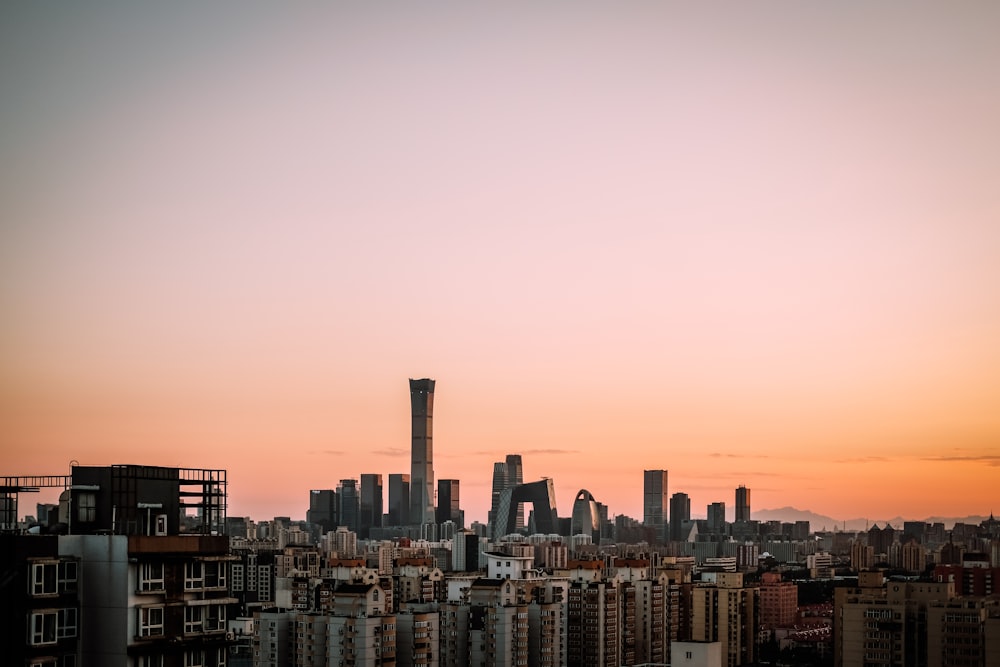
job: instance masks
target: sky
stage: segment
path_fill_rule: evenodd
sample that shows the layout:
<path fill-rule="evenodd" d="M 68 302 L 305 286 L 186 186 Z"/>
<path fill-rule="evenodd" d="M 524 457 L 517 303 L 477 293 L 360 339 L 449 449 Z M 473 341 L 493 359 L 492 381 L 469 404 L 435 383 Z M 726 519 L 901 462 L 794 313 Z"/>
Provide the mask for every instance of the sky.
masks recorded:
<path fill-rule="evenodd" d="M 999 3 L 546 3 L 111 3 L 8 3 L 0 11 L 0 475 L 68 474 L 69 466 L 126 463 L 228 469 L 230 515 L 305 517 L 309 492 L 362 473 L 409 473 L 409 378 L 435 377 L 434 477 L 459 479 L 467 521 L 486 521 L 493 462 L 520 452 L 526 480 L 553 477 L 560 515 L 568 516 L 577 490 L 588 489 L 615 514 L 642 518 L 642 470 L 669 469 L 669 492 L 688 492 L 696 517 L 714 500 L 733 508 L 735 486 L 750 486 L 753 509 L 793 506 L 840 518 L 984 514 L 1000 509 L 1000 19 Z"/>

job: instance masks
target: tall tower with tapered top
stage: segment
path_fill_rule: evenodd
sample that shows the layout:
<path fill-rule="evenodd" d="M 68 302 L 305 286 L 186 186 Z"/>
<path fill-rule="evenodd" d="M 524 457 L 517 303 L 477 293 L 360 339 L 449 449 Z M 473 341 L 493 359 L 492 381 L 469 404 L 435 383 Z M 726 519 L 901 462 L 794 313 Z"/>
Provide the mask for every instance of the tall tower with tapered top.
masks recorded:
<path fill-rule="evenodd" d="M 433 404 L 435 379 L 409 379 L 411 402 L 412 430 L 410 488 L 410 522 L 414 524 L 435 523 L 433 456 L 432 431 Z"/>

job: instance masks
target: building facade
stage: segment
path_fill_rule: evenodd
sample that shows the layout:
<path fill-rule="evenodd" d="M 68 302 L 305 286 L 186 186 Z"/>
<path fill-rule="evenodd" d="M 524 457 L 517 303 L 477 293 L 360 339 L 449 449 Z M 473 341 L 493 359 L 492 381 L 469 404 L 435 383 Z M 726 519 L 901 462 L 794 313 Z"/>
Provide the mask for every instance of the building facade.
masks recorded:
<path fill-rule="evenodd" d="M 736 489 L 735 496 L 736 508 L 734 522 L 749 522 L 751 513 L 750 496 L 750 489 L 741 485 Z"/>
<path fill-rule="evenodd" d="M 443 479 L 438 481 L 438 503 L 436 515 L 436 523 L 442 524 L 448 521 L 454 522 L 458 528 L 463 528 L 464 522 L 460 506 L 460 482 L 456 479 Z"/>
<path fill-rule="evenodd" d="M 409 379 L 411 403 L 412 436 L 411 441 L 411 453 L 410 522 L 417 524 L 433 523 L 435 518 L 433 456 L 433 413 L 435 381 L 431 379 Z"/>
<path fill-rule="evenodd" d="M 685 493 L 678 492 L 672 495 L 670 501 L 669 533 L 671 541 L 679 541 L 685 538 L 684 531 L 684 526 L 690 522 L 691 512 L 690 497 Z"/>
<path fill-rule="evenodd" d="M 644 470 L 643 497 L 643 525 L 654 529 L 657 540 L 661 542 L 667 539 L 666 529 L 668 518 L 669 503 L 668 486 L 668 470 Z"/>
<path fill-rule="evenodd" d="M 368 539 L 371 534 L 371 528 L 382 527 L 383 515 L 383 479 L 381 474 L 369 474 L 361 474 L 360 505 L 360 517 L 358 531 L 360 539 Z"/>
<path fill-rule="evenodd" d="M 388 506 L 387 521 L 389 526 L 405 526 L 411 523 L 409 518 L 410 488 L 410 474 L 389 474 Z"/>

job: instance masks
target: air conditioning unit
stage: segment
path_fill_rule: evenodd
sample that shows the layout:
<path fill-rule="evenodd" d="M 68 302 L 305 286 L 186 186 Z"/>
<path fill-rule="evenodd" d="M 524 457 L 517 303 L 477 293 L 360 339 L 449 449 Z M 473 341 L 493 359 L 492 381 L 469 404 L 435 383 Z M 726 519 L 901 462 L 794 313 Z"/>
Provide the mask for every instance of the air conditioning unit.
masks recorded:
<path fill-rule="evenodd" d="M 234 641 L 235 639 L 235 634 L 231 631 L 226 633 L 226 639 L 229 641 Z"/>

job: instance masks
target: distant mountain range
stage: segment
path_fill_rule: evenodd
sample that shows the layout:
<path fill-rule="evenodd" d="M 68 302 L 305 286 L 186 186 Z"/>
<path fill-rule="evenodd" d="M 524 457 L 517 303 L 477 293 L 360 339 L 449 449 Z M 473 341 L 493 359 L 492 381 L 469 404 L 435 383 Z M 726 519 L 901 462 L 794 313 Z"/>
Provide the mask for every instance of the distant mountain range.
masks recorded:
<path fill-rule="evenodd" d="M 955 523 L 978 524 L 987 519 L 987 516 L 943 517 L 929 517 L 921 519 L 914 519 L 898 516 L 890 518 L 857 518 L 845 520 L 834 519 L 828 516 L 817 514 L 808 510 L 801 510 L 791 507 L 753 511 L 751 515 L 752 520 L 767 521 L 775 520 L 784 522 L 809 521 L 811 531 L 824 530 L 866 530 L 876 523 L 883 528 L 887 522 L 894 528 L 901 529 L 905 521 L 914 520 L 929 523 L 944 523 L 946 529 L 950 529 Z"/>

